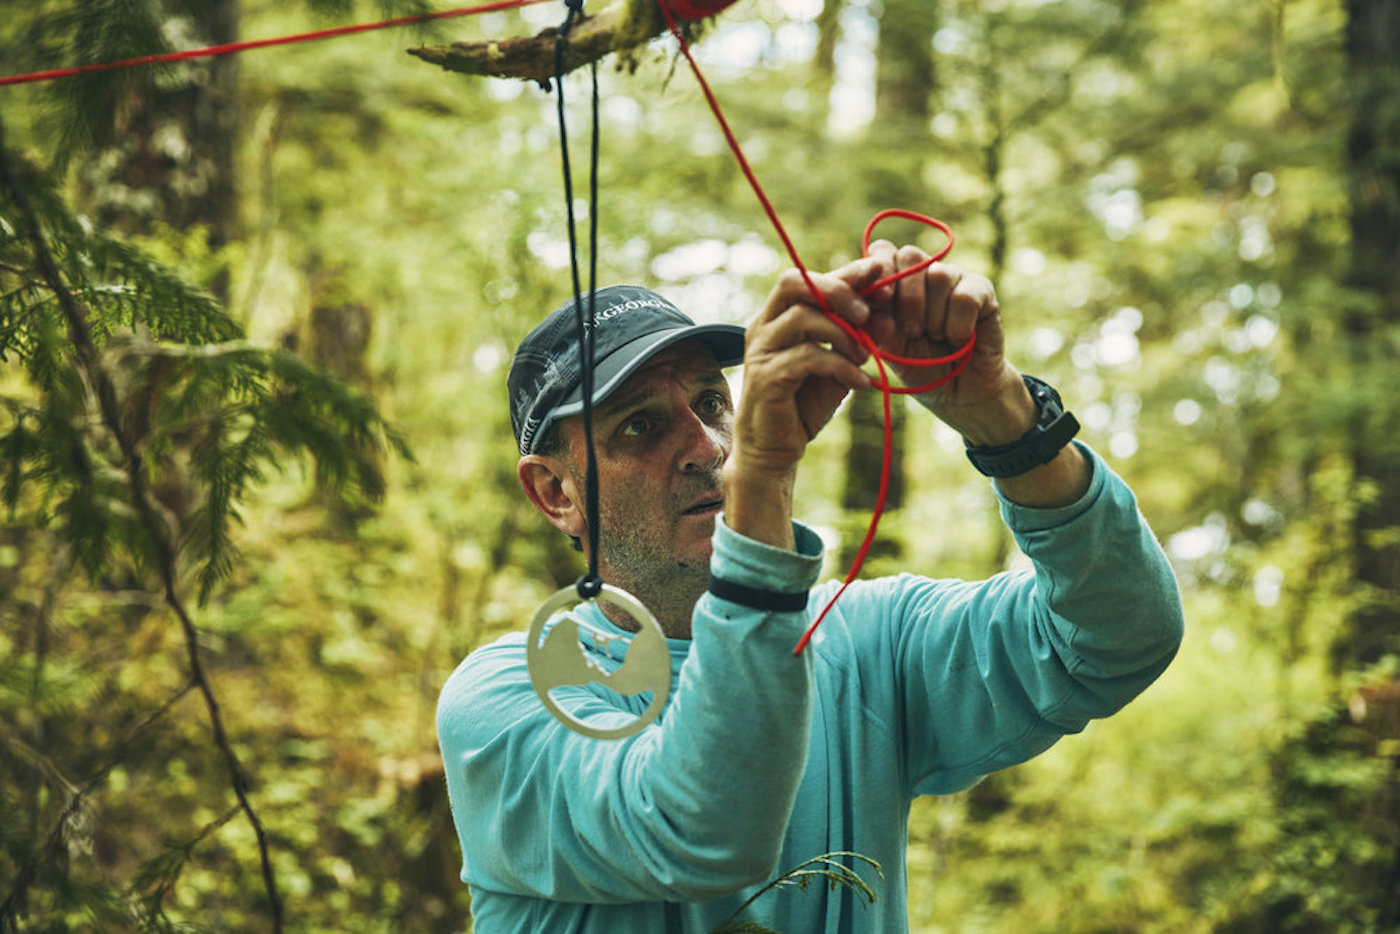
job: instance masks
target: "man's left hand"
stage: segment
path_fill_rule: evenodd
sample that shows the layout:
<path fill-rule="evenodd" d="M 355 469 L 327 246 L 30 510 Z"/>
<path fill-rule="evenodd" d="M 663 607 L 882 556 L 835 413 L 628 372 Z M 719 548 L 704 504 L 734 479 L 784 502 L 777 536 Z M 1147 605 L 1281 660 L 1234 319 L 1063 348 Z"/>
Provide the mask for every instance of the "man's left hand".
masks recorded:
<path fill-rule="evenodd" d="M 864 329 L 882 351 L 910 358 L 926 359 L 946 356 L 963 347 L 976 331 L 976 341 L 971 357 L 957 376 L 938 388 L 914 397 L 974 445 L 998 445 L 1016 440 L 1035 423 L 1035 406 L 1018 373 L 1005 358 L 1005 342 L 1000 308 L 991 281 L 950 264 L 935 263 L 920 273 L 912 274 L 868 297 L 873 312 Z M 897 249 L 888 240 L 872 243 L 870 256 L 901 271 L 928 260 L 928 254 L 913 245 Z M 926 385 L 947 374 L 956 364 L 926 368 L 886 362 L 886 366 L 907 386 Z"/>

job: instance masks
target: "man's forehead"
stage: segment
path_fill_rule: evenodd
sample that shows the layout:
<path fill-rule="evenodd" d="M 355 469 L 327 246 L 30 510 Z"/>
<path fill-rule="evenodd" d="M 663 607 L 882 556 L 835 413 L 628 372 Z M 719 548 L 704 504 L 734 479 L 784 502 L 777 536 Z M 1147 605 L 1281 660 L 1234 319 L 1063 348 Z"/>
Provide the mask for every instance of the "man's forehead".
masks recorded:
<path fill-rule="evenodd" d="M 625 406 L 628 400 L 647 393 L 654 387 L 669 381 L 694 382 L 708 384 L 725 384 L 724 376 L 715 356 L 705 345 L 695 341 L 685 341 L 660 351 L 626 379 L 620 387 L 599 404 L 598 409 L 605 410 Z"/>

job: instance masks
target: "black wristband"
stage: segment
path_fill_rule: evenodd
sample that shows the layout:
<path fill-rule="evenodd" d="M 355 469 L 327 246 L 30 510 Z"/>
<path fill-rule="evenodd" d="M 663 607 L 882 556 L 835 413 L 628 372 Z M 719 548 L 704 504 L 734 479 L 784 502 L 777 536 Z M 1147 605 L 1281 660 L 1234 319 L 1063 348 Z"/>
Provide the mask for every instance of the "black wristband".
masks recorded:
<path fill-rule="evenodd" d="M 796 612 L 807 609 L 808 601 L 807 591 L 795 592 L 780 592 L 761 589 L 718 578 L 712 575 L 709 579 L 708 591 L 718 597 L 756 610 L 780 612 Z"/>
<path fill-rule="evenodd" d="M 967 457 L 980 472 L 989 477 L 1002 478 L 1017 476 L 1049 462 L 1066 446 L 1079 430 L 1080 426 L 1074 415 L 1065 409 L 1059 393 L 1052 387 L 1035 377 L 1022 375 L 1023 380 L 1037 407 L 1037 422 L 1020 438 L 1010 443 L 998 446 L 976 446 L 966 443 Z"/>

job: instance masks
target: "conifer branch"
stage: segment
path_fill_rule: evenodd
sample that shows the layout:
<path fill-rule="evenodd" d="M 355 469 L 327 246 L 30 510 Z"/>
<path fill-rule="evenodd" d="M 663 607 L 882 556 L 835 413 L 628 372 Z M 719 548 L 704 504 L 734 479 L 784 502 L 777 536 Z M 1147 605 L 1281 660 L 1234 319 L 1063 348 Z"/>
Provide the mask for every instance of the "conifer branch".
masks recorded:
<path fill-rule="evenodd" d="M 151 547 L 167 604 L 178 619 L 184 634 L 191 678 L 204 699 L 215 743 L 223 756 L 238 803 L 253 828 L 258 844 L 262 874 L 275 933 L 283 930 L 282 908 L 271 861 L 267 834 L 249 798 L 247 776 L 227 736 L 217 700 L 202 664 L 195 625 L 176 589 L 177 578 L 176 551 L 171 530 L 150 493 L 142 451 L 123 427 L 114 381 L 101 360 L 86 313 L 67 286 L 45 240 L 43 230 L 22 185 L 10 170 L 3 125 L 0 121 L 0 181 L 15 206 L 22 235 L 29 242 L 38 272 L 58 303 L 87 388 L 96 399 L 101 420 L 120 451 L 132 507 Z"/>

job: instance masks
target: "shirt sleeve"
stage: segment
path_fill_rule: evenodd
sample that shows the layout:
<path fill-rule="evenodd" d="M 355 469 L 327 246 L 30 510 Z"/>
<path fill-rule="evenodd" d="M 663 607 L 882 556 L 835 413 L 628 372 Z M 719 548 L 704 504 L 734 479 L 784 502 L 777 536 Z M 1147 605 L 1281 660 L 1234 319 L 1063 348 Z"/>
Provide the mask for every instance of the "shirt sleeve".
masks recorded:
<path fill-rule="evenodd" d="M 805 621 L 805 612 L 763 612 L 705 594 L 695 606 L 692 644 L 669 704 L 659 720 L 632 737 L 613 741 L 595 740 L 570 731 L 551 716 L 534 693 L 525 664 L 524 638 L 508 637 L 470 655 L 450 678 L 439 700 L 437 724 L 454 818 L 464 850 L 463 881 L 487 890 L 546 899 L 600 904 L 639 901 L 696 901 L 719 897 L 769 876 L 776 862 L 803 768 L 811 720 L 811 663 L 790 653 Z M 775 550 L 733 532 L 717 521 L 712 572 L 746 586 L 796 593 L 810 587 L 820 569 L 820 542 L 806 529 L 799 529 L 799 554 Z M 577 717 L 617 707 L 602 690 L 575 688 L 565 701 Z"/>
<path fill-rule="evenodd" d="M 827 656 L 849 655 L 869 715 L 898 746 L 908 790 L 913 794 L 944 794 L 967 787 L 982 776 L 1033 757 L 1065 734 L 1081 731 L 1090 719 L 1112 715 L 1163 672 L 1179 646 L 1184 626 L 1179 591 L 1168 562 L 1125 483 L 1092 451 L 1082 446 L 1095 472 L 1089 489 L 1079 502 L 1064 508 L 1039 511 L 1002 500 L 1002 513 L 1020 547 L 1031 560 L 1032 570 L 1001 573 L 985 581 L 970 582 L 905 575 L 853 585 L 838 603 L 840 621 L 821 648 Z"/>

